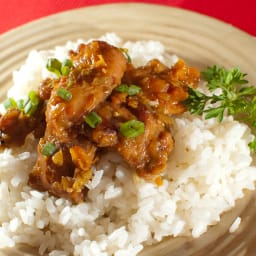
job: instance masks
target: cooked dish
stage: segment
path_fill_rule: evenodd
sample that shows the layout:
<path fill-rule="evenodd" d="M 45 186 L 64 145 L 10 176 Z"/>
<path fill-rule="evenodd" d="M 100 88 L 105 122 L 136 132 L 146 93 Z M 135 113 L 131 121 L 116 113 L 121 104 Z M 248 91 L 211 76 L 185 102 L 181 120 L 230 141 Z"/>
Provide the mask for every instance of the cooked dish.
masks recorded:
<path fill-rule="evenodd" d="M 25 64 L 14 75 L 14 83 L 7 96 L 7 100 L 3 103 L 0 120 L 1 140 L 0 167 L 0 207 L 5 210 L 0 212 L 0 247 L 11 247 L 22 244 L 37 248 L 38 254 L 61 255 L 138 255 L 145 247 L 159 242 L 168 237 L 184 236 L 199 237 L 210 226 L 218 223 L 223 213 L 233 208 L 237 199 L 243 197 L 245 189 L 255 190 L 256 171 L 248 144 L 253 144 L 253 137 L 248 126 L 225 114 L 223 108 L 214 108 L 210 111 L 196 108 L 199 100 L 206 102 L 212 99 L 200 76 L 200 72 L 175 56 L 167 55 L 162 44 L 158 42 L 123 42 L 115 34 L 107 34 L 101 38 L 77 43 L 69 43 L 52 51 L 31 51 Z M 193 107 L 189 110 L 220 118 L 208 119 L 188 112 L 188 100 Z M 230 230 L 234 231 L 242 220 L 237 218 Z M 215 95 L 212 104 L 217 103 Z"/>

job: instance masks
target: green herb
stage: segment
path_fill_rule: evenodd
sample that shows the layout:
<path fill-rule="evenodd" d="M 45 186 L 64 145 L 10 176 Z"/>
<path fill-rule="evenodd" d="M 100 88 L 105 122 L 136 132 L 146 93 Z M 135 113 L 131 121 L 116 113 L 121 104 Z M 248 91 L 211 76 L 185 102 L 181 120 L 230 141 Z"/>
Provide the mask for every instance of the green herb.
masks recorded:
<path fill-rule="evenodd" d="M 121 48 L 119 49 L 123 52 L 127 59 L 127 62 L 130 63 L 132 62 L 132 60 L 129 54 L 128 53 L 128 49 L 126 48 Z"/>
<path fill-rule="evenodd" d="M 67 59 L 62 63 L 61 69 L 61 73 L 66 76 L 67 75 L 69 74 L 71 67 L 73 67 L 73 62 L 72 64 L 71 60 Z"/>
<path fill-rule="evenodd" d="M 141 88 L 135 85 L 131 85 L 129 86 L 126 84 L 122 84 L 116 87 L 116 91 L 123 93 L 127 93 L 130 96 L 138 94 L 141 90 Z"/>
<path fill-rule="evenodd" d="M 28 116 L 30 116 L 36 111 L 38 106 L 40 102 L 40 98 L 39 97 L 35 91 L 30 91 L 28 97 L 24 100 L 25 99 L 20 99 L 16 101 L 12 98 L 9 98 L 3 103 L 6 110 L 10 109 L 11 108 L 15 108 L 23 112 Z"/>
<path fill-rule="evenodd" d="M 58 96 L 64 100 L 67 101 L 71 100 L 72 96 L 72 93 L 66 89 L 61 87 L 59 89 L 58 87 L 57 94 Z"/>
<path fill-rule="evenodd" d="M 126 137 L 129 138 L 133 138 L 138 136 L 144 133 L 144 123 L 140 121 L 136 120 L 130 120 L 126 122 L 121 124 L 120 129 L 121 134 Z"/>
<path fill-rule="evenodd" d="M 6 110 L 8 110 L 10 108 L 17 108 L 17 102 L 12 98 L 8 98 L 3 104 Z"/>
<path fill-rule="evenodd" d="M 212 94 L 211 95 L 207 95 L 195 89 L 191 88 L 188 89 L 189 95 L 188 99 L 184 103 L 192 114 L 196 114 L 200 115 L 205 114 L 205 119 L 217 118 L 220 123 L 223 120 L 224 114 L 231 115 L 237 120 L 245 123 L 250 126 L 254 135 L 256 135 L 256 87 L 252 86 L 248 86 L 248 82 L 245 78 L 246 74 L 242 73 L 239 68 L 233 68 L 228 70 L 222 67 L 219 67 L 215 65 L 215 66 L 207 68 L 202 74 L 207 83 L 207 87 Z M 256 139 L 248 145 L 256 153 Z"/>
<path fill-rule="evenodd" d="M 49 58 L 51 59 L 48 59 L 46 66 L 46 67 L 49 71 L 55 73 L 59 78 L 61 75 L 61 69 L 62 65 L 60 61 L 58 59 L 54 58 Z"/>
<path fill-rule="evenodd" d="M 21 99 L 17 100 L 17 108 L 22 111 L 24 111 L 24 99 Z M 29 99 L 28 96 L 27 99 Z"/>
<path fill-rule="evenodd" d="M 35 91 L 30 91 L 29 94 L 28 99 L 24 104 L 24 101 L 20 101 L 19 104 L 22 111 L 23 108 L 24 113 L 29 116 L 33 114 L 37 109 L 40 102 L 40 98 L 39 97 Z"/>
<path fill-rule="evenodd" d="M 43 151 L 41 151 L 43 155 L 48 157 L 51 156 L 56 152 L 57 148 L 55 144 L 53 143 L 47 143 L 43 145 L 42 150 Z"/>
<path fill-rule="evenodd" d="M 62 64 L 58 59 L 54 58 L 49 58 L 47 62 L 46 67 L 49 71 L 55 73 L 59 78 L 62 74 L 63 75 L 65 76 L 69 74 L 71 67 L 73 67 L 73 63 L 70 61 L 72 60 L 66 59 Z"/>
<path fill-rule="evenodd" d="M 95 128 L 102 122 L 102 118 L 95 112 L 91 112 L 85 117 L 85 121 L 91 128 Z"/>

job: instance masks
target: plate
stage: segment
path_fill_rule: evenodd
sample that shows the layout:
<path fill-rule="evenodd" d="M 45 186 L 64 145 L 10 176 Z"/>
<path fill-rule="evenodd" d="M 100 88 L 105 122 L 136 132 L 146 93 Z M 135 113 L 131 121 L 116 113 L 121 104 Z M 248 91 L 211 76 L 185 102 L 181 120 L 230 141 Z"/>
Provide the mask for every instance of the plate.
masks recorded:
<path fill-rule="evenodd" d="M 201 69 L 211 65 L 217 64 L 228 67 L 239 66 L 243 72 L 246 72 L 251 83 L 256 84 L 255 68 L 256 64 L 255 54 L 256 50 L 256 40 L 248 34 L 218 20 L 202 15 L 176 8 L 166 7 L 158 5 L 129 3 L 125 4 L 110 4 L 83 8 L 69 11 L 54 15 L 26 24 L 0 36 L 0 65 L 1 69 L 0 78 L 0 100 L 4 99 L 7 90 L 11 85 L 12 71 L 21 66 L 30 50 L 35 49 L 40 50 L 52 48 L 57 45 L 64 45 L 66 41 L 81 38 L 86 39 L 100 36 L 107 32 L 114 32 L 125 40 L 157 40 L 162 42 L 169 53 L 174 53 L 183 58 L 190 64 L 196 66 Z M 256 230 L 254 221 L 256 217 L 256 209 L 255 205 L 256 195 L 248 192 L 244 199 L 238 201 L 234 210 L 223 215 L 220 224 L 216 225 L 198 239 L 180 238 L 169 238 L 158 244 L 145 249 L 139 256 L 165 256 L 169 255 L 176 256 L 202 255 L 215 256 L 249 256 L 255 254 L 256 246 Z M 29 248 L 20 246 L 15 248 L 2 251 L 3 255 L 37 255 Z M 242 222 L 238 230 L 234 233 L 229 233 L 229 227 L 238 215 L 242 217 Z"/>

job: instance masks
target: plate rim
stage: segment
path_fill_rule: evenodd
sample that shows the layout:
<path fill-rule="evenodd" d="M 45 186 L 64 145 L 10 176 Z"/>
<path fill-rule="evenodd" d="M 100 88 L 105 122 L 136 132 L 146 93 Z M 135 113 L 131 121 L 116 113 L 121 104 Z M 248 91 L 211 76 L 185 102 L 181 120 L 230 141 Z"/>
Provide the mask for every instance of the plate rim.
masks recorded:
<path fill-rule="evenodd" d="M 140 7 L 149 6 L 160 8 L 175 10 L 178 12 L 186 13 L 192 15 L 196 16 L 200 16 L 204 19 L 212 20 L 213 22 L 218 23 L 224 26 L 228 27 L 244 36 L 252 39 L 256 41 L 256 37 L 232 24 L 206 14 L 176 6 L 167 5 L 158 3 L 144 2 L 134 2 L 130 1 L 132 2 L 116 2 L 112 3 L 94 4 L 86 6 L 78 7 L 57 12 L 42 16 L 24 23 L 17 26 L 6 31 L 1 34 L 0 35 L 0 41 L 6 36 L 13 33 L 17 33 L 18 30 L 35 25 L 32 23 L 39 23 L 44 22 L 45 19 L 49 19 L 56 18 L 56 16 L 61 16 L 70 13 L 80 11 L 78 12 L 83 12 L 84 10 L 93 9 L 109 6 L 109 7 L 122 6 L 136 6 Z"/>

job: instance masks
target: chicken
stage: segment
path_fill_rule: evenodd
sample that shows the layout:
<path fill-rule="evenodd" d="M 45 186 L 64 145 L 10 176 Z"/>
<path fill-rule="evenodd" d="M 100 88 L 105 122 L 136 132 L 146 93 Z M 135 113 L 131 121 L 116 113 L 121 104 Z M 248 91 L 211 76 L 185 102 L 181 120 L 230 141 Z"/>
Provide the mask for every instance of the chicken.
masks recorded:
<path fill-rule="evenodd" d="M 161 185 L 161 176 L 165 168 L 170 154 L 174 146 L 171 128 L 174 117 L 186 111 L 183 101 L 188 98 L 188 87 L 196 87 L 199 81 L 200 74 L 196 68 L 189 67 L 180 59 L 171 69 L 156 59 L 149 61 L 145 66 L 135 67 L 127 60 L 123 50 L 101 41 L 93 41 L 87 44 L 81 44 L 77 51 L 70 51 L 70 59 L 72 63 L 69 72 L 55 79 L 48 78 L 40 84 L 38 94 L 42 103 L 33 116 L 26 116 L 18 109 L 9 109 L 7 114 L 0 117 L 1 139 L 8 143 L 16 140 L 20 130 L 22 135 L 18 141 L 22 143 L 29 132 L 41 134 L 38 146 L 38 157 L 35 165 L 30 173 L 28 182 L 30 186 L 41 191 L 46 191 L 58 197 L 64 197 L 75 203 L 79 203 L 85 200 L 87 191 L 86 185 L 93 177 L 93 167 L 104 152 L 110 150 L 119 154 L 127 165 L 140 177 L 146 180 Z"/>
<path fill-rule="evenodd" d="M 86 45 L 80 45 L 78 52 L 72 52 L 70 56 L 75 66 L 68 76 L 64 76 L 54 81 L 46 109 L 46 128 L 44 136 L 40 141 L 38 148 L 38 159 L 34 168 L 30 174 L 29 179 L 29 184 L 33 187 L 42 190 L 46 190 L 55 195 L 61 197 L 69 198 L 73 203 L 83 202 L 86 188 L 85 186 L 92 177 L 92 165 L 95 160 L 96 147 L 88 140 L 82 138 L 77 130 L 83 126 L 85 116 L 108 97 L 112 91 L 120 82 L 126 68 L 126 60 L 120 49 L 109 45 L 107 43 L 99 41 L 94 41 Z M 44 156 L 44 147 L 50 145 L 55 148 L 51 156 Z M 60 89 L 72 97 L 69 98 L 61 97 L 60 93 Z M 44 94 L 49 97 L 49 87 Z"/>
<path fill-rule="evenodd" d="M 92 140 L 99 147 L 108 147 L 117 151 L 128 165 L 135 169 L 138 175 L 144 179 L 152 181 L 159 180 L 159 176 L 166 166 L 169 155 L 173 148 L 174 144 L 170 128 L 172 124 L 171 115 L 183 113 L 186 109 L 182 103 L 188 96 L 187 89 L 188 85 L 193 87 L 197 86 L 199 79 L 199 73 L 197 69 L 189 67 L 181 60 L 171 69 L 167 67 L 158 60 L 153 60 L 143 67 L 135 68 L 129 64 L 122 80 L 122 84 L 136 85 L 142 91 L 134 95 L 130 95 L 114 91 L 108 99 L 96 109 L 97 113 L 101 116 L 103 120 L 101 124 L 93 130 L 88 138 Z M 138 120 L 144 124 L 144 132 L 138 136 L 132 138 L 128 138 L 120 134 L 120 125 L 130 120 Z"/>
<path fill-rule="evenodd" d="M 72 138 L 70 129 L 75 125 L 73 124 L 81 123 L 86 114 L 90 112 L 100 103 L 105 100 L 112 91 L 121 81 L 121 79 L 126 68 L 126 61 L 121 51 L 115 47 L 111 46 L 104 42 L 94 41 L 87 45 L 81 45 L 77 53 L 72 53 L 71 57 L 75 65 L 77 65 L 73 72 L 70 73 L 68 77 L 61 78 L 55 85 L 51 92 L 51 96 L 47 105 L 46 116 L 46 120 L 47 124 L 46 133 L 54 137 L 59 141 L 63 142 L 67 142 Z M 72 96 L 71 100 L 66 101 L 60 98 L 58 94 L 60 88 L 68 88 L 68 90 Z M 70 80 L 72 81 L 70 85 Z"/>
<path fill-rule="evenodd" d="M 33 132 L 36 138 L 39 138 L 44 135 L 45 125 L 44 107 L 42 103 L 33 116 L 26 115 L 23 111 L 15 108 L 9 108 L 5 114 L 0 117 L 0 146 L 5 147 L 15 146 L 19 146 L 23 145 L 26 137 L 29 133 Z"/>

